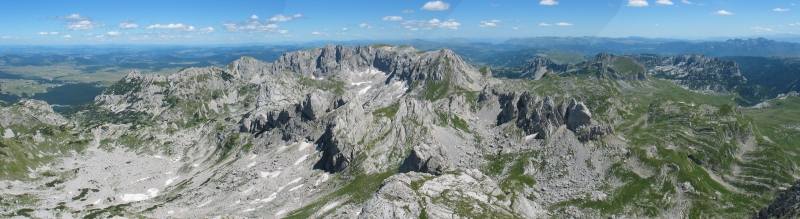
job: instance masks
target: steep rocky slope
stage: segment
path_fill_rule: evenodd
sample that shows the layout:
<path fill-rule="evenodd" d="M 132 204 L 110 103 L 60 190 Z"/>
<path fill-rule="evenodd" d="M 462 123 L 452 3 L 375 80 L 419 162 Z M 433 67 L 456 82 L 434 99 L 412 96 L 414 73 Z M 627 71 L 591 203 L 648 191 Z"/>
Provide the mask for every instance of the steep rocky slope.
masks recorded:
<path fill-rule="evenodd" d="M 752 213 L 771 198 L 773 191 L 793 179 L 796 164 L 787 151 L 795 150 L 773 142 L 798 135 L 789 131 L 781 136 L 764 133 L 726 96 L 700 94 L 643 74 L 645 67 L 630 58 L 600 54 L 591 62 L 534 80 L 494 79 L 489 69 L 475 69 L 450 50 L 422 52 L 409 47 L 370 46 L 362 47 L 327 46 L 316 49 L 287 53 L 271 64 L 244 57 L 223 68 L 187 68 L 169 76 L 143 75 L 135 71 L 106 90 L 91 104 L 73 107 L 59 115 L 35 100 L 3 105 L 0 110 L 14 113 L 0 121 L 0 129 L 13 131 L 0 140 L 4 161 L 15 164 L 0 181 L 0 203 L 3 216 L 64 217 L 197 217 L 382 218 L 391 217 L 464 218 L 611 217 L 727 217 Z"/>

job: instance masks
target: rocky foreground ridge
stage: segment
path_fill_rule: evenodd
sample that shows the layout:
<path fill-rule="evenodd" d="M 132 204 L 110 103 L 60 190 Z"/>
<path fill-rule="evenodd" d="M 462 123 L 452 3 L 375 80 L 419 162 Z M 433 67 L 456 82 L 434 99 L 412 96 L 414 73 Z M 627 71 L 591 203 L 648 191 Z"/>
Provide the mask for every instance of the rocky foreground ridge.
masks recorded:
<path fill-rule="evenodd" d="M 450 50 L 422 52 L 410 47 L 371 46 L 347 47 L 329 45 L 322 48 L 287 53 L 271 64 L 244 57 L 224 67 L 187 68 L 169 76 L 145 75 L 135 71 L 110 87 L 92 103 L 58 114 L 36 100 L 6 105 L 0 128 L 14 133 L 2 139 L 5 165 L 0 187 L 2 215 L 42 217 L 209 217 L 214 216 L 316 218 L 444 218 L 513 218 L 625 216 L 672 217 L 687 215 L 707 202 L 742 202 L 737 194 L 757 195 L 743 188 L 775 189 L 788 174 L 785 170 L 776 178 L 753 178 L 761 172 L 775 171 L 774 165 L 753 166 L 748 163 L 770 159 L 752 154 L 764 149 L 751 124 L 734 105 L 691 102 L 667 98 L 624 98 L 627 93 L 654 92 L 649 70 L 631 58 L 600 54 L 595 61 L 573 69 L 549 69 L 545 59 L 538 80 L 493 79 L 490 68 L 475 69 Z M 754 211 L 746 206 L 734 211 L 720 206 L 709 213 Z"/>

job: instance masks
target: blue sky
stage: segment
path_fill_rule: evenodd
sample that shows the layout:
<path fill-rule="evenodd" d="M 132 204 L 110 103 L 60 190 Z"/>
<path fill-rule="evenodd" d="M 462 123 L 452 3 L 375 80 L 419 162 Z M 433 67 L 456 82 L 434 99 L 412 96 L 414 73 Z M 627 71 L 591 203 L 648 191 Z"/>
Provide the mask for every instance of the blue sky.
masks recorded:
<path fill-rule="evenodd" d="M 405 39 L 478 38 L 491 38 L 500 39 L 543 36 L 583 36 L 626 37 L 631 36 L 681 38 L 740 37 L 788 33 L 800 35 L 800 0 L 733 1 L 721 0 L 529 0 L 466 1 L 454 0 L 434 1 L 422 0 L 385 1 L 363 0 L 322 1 L 317 0 L 255 1 L 133 1 L 129 0 L 109 1 L 73 0 L 55 1 L 25 0 L 6 0 L 0 8 L 0 45 L 55 45 L 114 44 L 217 44 L 301 42 L 323 40 L 382 40 Z"/>

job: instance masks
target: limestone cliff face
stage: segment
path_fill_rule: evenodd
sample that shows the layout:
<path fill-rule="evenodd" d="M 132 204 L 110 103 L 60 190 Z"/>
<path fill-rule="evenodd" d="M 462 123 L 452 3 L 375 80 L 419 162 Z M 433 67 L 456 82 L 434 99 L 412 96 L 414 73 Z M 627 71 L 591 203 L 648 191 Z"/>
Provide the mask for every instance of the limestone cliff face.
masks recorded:
<path fill-rule="evenodd" d="M 652 55 L 627 55 L 643 64 L 647 67 L 647 73 L 653 76 L 670 80 L 688 89 L 703 92 L 725 93 L 734 92 L 736 87 L 748 81 L 741 74 L 737 63 L 724 61 L 717 59 L 694 54 L 687 55 L 677 55 L 669 57 L 663 57 Z"/>
<path fill-rule="evenodd" d="M 535 138 L 540 139 L 546 139 L 552 135 L 561 125 L 566 125 L 566 128 L 577 133 L 584 129 L 597 125 L 596 121 L 592 120 L 590 111 L 584 103 L 571 99 L 569 103 L 563 102 L 557 103 L 549 96 L 540 97 L 529 92 L 518 93 L 512 92 L 498 95 L 497 101 L 500 103 L 501 111 L 497 117 L 497 124 L 501 125 L 516 119 L 516 125 L 524 131 L 526 135 L 536 135 Z M 602 131 L 596 127 L 593 135 L 595 140 L 601 136 L 613 133 L 613 129 L 603 128 Z"/>
<path fill-rule="evenodd" d="M 755 219 L 784 218 L 798 218 L 798 209 L 800 209 L 800 180 L 796 180 L 791 187 L 780 193 L 773 200 L 769 205 L 760 209 L 759 211 L 755 212 L 752 218 Z"/>
<path fill-rule="evenodd" d="M 597 124 L 588 105 L 564 96 L 540 95 L 530 91 L 499 92 L 506 82 L 492 78 L 488 68 L 483 75 L 450 50 L 422 52 L 409 47 L 358 47 L 326 46 L 316 49 L 288 53 L 269 64 L 245 56 L 224 67 L 187 68 L 168 76 L 146 75 L 134 71 L 99 95 L 89 113 L 108 116 L 109 121 L 96 121 L 60 142 L 87 142 L 88 153 L 64 163 L 78 166 L 66 168 L 85 170 L 64 184 L 64 193 L 53 193 L 68 200 L 47 199 L 42 205 L 54 210 L 61 202 L 86 209 L 105 208 L 129 204 L 136 209 L 151 209 L 141 214 L 187 217 L 227 214 L 247 217 L 274 216 L 373 218 L 426 216 L 430 218 L 475 217 L 541 217 L 549 214 L 541 205 L 566 201 L 598 190 L 599 178 L 588 166 L 589 153 L 619 153 L 615 151 L 590 152 L 582 143 L 598 140 L 613 133 L 611 125 Z M 494 159 L 534 148 L 542 153 L 518 164 L 502 162 L 499 170 L 484 174 L 485 168 Z M 37 119 L 61 127 L 68 121 L 40 103 L 30 102 L 28 108 L 44 110 Z M 110 176 L 95 173 L 115 168 L 128 172 L 117 181 L 103 181 Z M 510 171 L 526 181 L 512 191 L 504 180 Z M 96 187 L 86 200 L 72 199 L 68 192 Z M 561 188 L 567 182 L 575 188 L 545 192 L 532 187 Z M 15 129 L 11 140 L 35 138 L 34 134 L 21 134 Z M 534 160 L 555 164 L 569 162 L 570 166 L 533 166 Z M 467 215 L 457 206 L 475 206 L 476 215 Z M 540 193 L 547 196 L 537 200 L 528 199 Z M 87 211 L 71 211 L 77 216 L 85 216 Z M 192 211 L 173 211 L 190 205 Z M 315 202 L 330 202 L 316 208 Z M 520 138 L 507 133 L 523 133 Z M 314 208 L 304 215 L 304 207 Z"/>

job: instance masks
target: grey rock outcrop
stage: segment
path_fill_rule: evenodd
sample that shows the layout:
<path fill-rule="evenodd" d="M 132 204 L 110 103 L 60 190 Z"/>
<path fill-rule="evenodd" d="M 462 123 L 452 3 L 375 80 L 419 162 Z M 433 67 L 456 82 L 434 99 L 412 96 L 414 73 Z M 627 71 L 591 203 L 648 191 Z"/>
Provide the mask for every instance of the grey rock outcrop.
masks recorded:
<path fill-rule="evenodd" d="M 315 169 L 320 169 L 330 173 L 343 172 L 350 166 L 355 156 L 355 151 L 352 146 L 342 141 L 333 134 L 333 126 L 329 126 L 324 133 L 315 143 L 317 146 L 317 150 L 322 152 L 322 157 L 314 166 Z"/>
<path fill-rule="evenodd" d="M 591 118 L 592 114 L 583 102 L 578 102 L 574 99 L 572 99 L 567 109 L 567 113 L 566 117 L 567 123 L 567 128 L 575 132 L 579 131 L 587 126 L 591 125 Z"/>
<path fill-rule="evenodd" d="M 520 97 L 517 105 L 518 113 L 517 126 L 521 128 L 526 134 L 537 134 L 536 138 L 541 139 L 546 139 L 560 126 L 565 123 L 565 114 L 566 106 L 564 103 L 556 104 L 551 97 L 546 96 L 542 99 L 525 91 Z"/>
<path fill-rule="evenodd" d="M 614 132 L 613 126 L 609 124 L 597 124 L 584 129 L 582 131 L 578 137 L 579 140 L 582 141 L 598 140 L 603 136 L 611 134 L 615 133 Z"/>
<path fill-rule="evenodd" d="M 626 55 L 642 63 L 647 69 L 647 74 L 657 77 L 673 81 L 675 83 L 691 90 L 713 93 L 726 93 L 735 91 L 736 86 L 746 83 L 748 81 L 742 75 L 736 62 L 723 61 L 718 59 L 695 54 L 688 55 L 677 55 L 669 57 L 664 57 L 653 55 Z"/>
<path fill-rule="evenodd" d="M 536 134 L 536 139 L 547 139 L 557 129 L 562 125 L 566 125 L 569 130 L 577 133 L 586 128 L 592 127 L 584 139 L 596 140 L 605 135 L 613 133 L 613 129 L 610 125 L 594 126 L 598 123 L 592 119 L 592 114 L 585 104 L 574 99 L 570 100 L 569 106 L 564 102 L 556 103 L 550 96 L 540 97 L 527 92 L 520 94 L 513 92 L 498 95 L 498 100 L 501 110 L 497 117 L 497 124 L 501 125 L 516 119 L 516 125 L 524 131 L 526 135 Z M 488 92 L 485 92 L 488 99 Z"/>
<path fill-rule="evenodd" d="M 769 205 L 765 207 L 754 213 L 752 219 L 786 218 L 798 218 L 798 209 L 800 209 L 800 180 L 797 180 L 792 186 L 784 191 L 777 195 Z"/>
<path fill-rule="evenodd" d="M 558 64 L 553 61 L 552 60 L 542 56 L 535 56 L 532 60 L 528 61 L 524 67 L 523 66 L 522 78 L 529 78 L 533 80 L 538 80 L 544 77 L 549 72 L 553 73 L 558 74 L 568 71 L 569 64 Z"/>
<path fill-rule="evenodd" d="M 435 175 L 441 175 L 447 170 L 449 161 L 446 160 L 446 152 L 439 147 L 432 147 L 425 144 L 421 144 L 414 147 L 411 152 L 399 168 L 398 172 L 402 173 L 413 172 L 429 173 Z"/>
<path fill-rule="evenodd" d="M 358 218 L 366 219 L 399 218 L 415 218 L 419 217 L 423 209 L 420 205 L 421 197 L 417 196 L 415 191 L 411 188 L 412 181 L 419 181 L 424 180 L 421 175 L 413 174 L 395 174 L 383 181 L 380 187 L 376 192 L 373 198 L 366 202 Z"/>
<path fill-rule="evenodd" d="M 610 78 L 618 80 L 646 80 L 645 73 L 645 66 L 642 65 L 629 57 L 619 56 L 607 53 L 599 53 L 593 60 L 592 66 L 597 70 L 596 75 L 599 78 Z M 626 66 L 619 66 L 624 65 Z"/>
<path fill-rule="evenodd" d="M 305 117 L 311 120 L 315 120 L 324 113 L 328 111 L 328 107 L 331 105 L 330 101 L 332 98 L 329 92 L 322 92 L 320 91 L 307 94 L 305 100 L 298 105 L 299 109 Z"/>
<path fill-rule="evenodd" d="M 432 178 L 427 174 L 413 172 L 396 174 L 384 180 L 381 186 L 367 202 L 362 209 L 359 218 L 417 218 L 421 217 L 432 218 L 479 218 L 492 216 L 496 217 L 509 218 L 517 217 L 511 206 L 511 202 L 497 197 L 504 195 L 499 186 L 489 177 L 477 170 L 466 170 L 459 174 L 445 174 Z M 479 215 L 459 215 L 456 211 L 459 205 L 468 205 L 475 209 L 473 213 Z M 531 216 L 536 214 L 535 209 L 532 208 Z M 467 203 L 480 203 L 474 205 Z M 417 188 L 411 185 L 416 184 Z"/>

